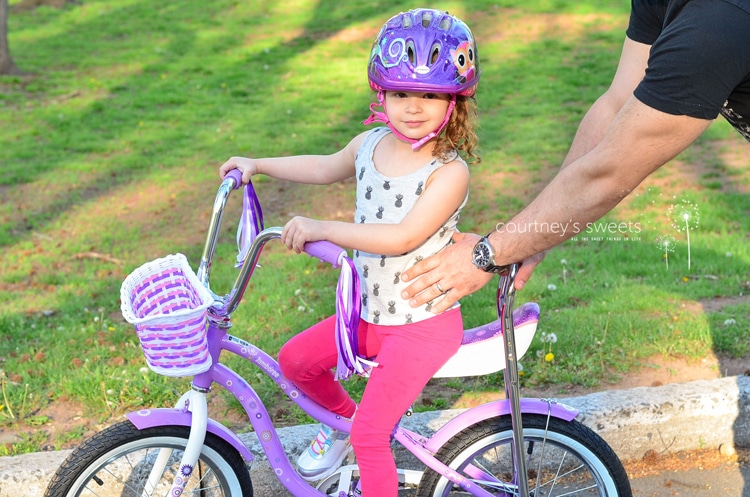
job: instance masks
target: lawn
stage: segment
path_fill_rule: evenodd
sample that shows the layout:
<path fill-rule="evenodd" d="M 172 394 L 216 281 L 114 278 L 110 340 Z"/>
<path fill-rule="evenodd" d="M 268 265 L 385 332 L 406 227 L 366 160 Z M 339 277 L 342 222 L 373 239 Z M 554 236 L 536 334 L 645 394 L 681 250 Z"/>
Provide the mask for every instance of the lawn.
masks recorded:
<path fill-rule="evenodd" d="M 39 431 L 50 421 L 46 408 L 60 402 L 80 405 L 84 417 L 101 423 L 140 406 L 171 405 L 186 381 L 167 380 L 147 370 L 136 335 L 120 316 L 119 287 L 126 275 L 142 263 L 180 251 L 197 267 L 218 179 L 217 167 L 232 155 L 261 156 L 334 153 L 362 129 L 372 97 L 364 70 L 372 41 L 386 17 L 412 6 L 404 1 L 200 1 L 86 0 L 62 7 L 26 9 L 14 0 L 8 24 L 12 58 L 27 75 L 0 78 L 0 382 L 0 428 Z M 647 181 L 607 217 L 549 253 L 518 301 L 538 301 L 543 309 L 537 337 L 523 365 L 523 386 L 599 386 L 635 370 L 652 354 L 698 360 L 709 355 L 750 358 L 750 301 L 738 298 L 750 288 L 748 146 L 725 122 L 716 122 L 696 143 Z M 430 4 L 464 17 L 477 38 L 482 74 L 478 95 L 482 163 L 472 167 L 471 197 L 459 228 L 484 234 L 519 210 L 553 177 L 588 106 L 605 90 L 615 70 L 631 3 L 595 0 L 519 1 L 455 0 Z M 294 334 L 333 312 L 336 270 L 270 245 L 234 318 L 233 333 L 273 353 Z M 281 225 L 294 214 L 345 220 L 352 218 L 353 182 L 323 187 L 298 185 L 260 177 L 255 182 L 268 226 Z M 234 237 L 241 196 L 234 195 L 211 283 L 216 292 L 227 291 L 234 278 Z M 490 286 L 462 300 L 467 327 L 495 318 L 494 289 Z M 473 389 L 501 390 L 501 376 L 495 374 L 470 383 Z M 33 441 L 4 448 L 7 453 L 40 448 Z M 710 312 L 701 303 L 736 298 Z M 455 397 L 448 394 L 433 407 L 450 406 Z M 303 421 L 299 413 L 290 412 L 286 423 Z M 270 393 L 270 384 L 258 379 L 258 390 Z M 253 370 L 231 363 L 255 379 Z"/>

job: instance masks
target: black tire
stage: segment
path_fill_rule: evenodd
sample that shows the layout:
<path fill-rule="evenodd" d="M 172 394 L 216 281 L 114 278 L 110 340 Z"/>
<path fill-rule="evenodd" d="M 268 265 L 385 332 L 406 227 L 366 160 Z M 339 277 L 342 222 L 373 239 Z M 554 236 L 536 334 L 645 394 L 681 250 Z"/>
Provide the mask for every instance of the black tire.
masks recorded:
<path fill-rule="evenodd" d="M 171 449 L 172 453 L 160 484 L 154 495 L 163 496 L 167 494 L 178 468 L 189 434 L 189 427 L 171 426 L 157 427 L 140 430 L 127 420 L 103 430 L 84 442 L 71 453 L 54 475 L 44 497 L 76 497 L 80 496 L 119 497 L 140 497 L 157 456 L 162 448 Z M 182 495 L 253 497 L 252 485 L 248 469 L 238 451 L 227 442 L 208 432 L 199 460 Z"/>
<path fill-rule="evenodd" d="M 627 475 L 618 457 L 600 436 L 578 421 L 569 422 L 541 415 L 523 415 L 523 427 L 530 496 L 539 497 L 551 497 L 561 495 L 609 497 L 631 497 L 632 493 Z M 513 474 L 512 453 L 512 429 L 510 416 L 503 416 L 479 422 L 456 435 L 441 448 L 436 456 L 439 460 L 480 485 L 494 495 L 517 495 L 517 490 L 511 483 Z M 429 497 L 466 496 L 471 494 L 460 489 L 444 477 L 428 468 L 421 479 L 417 493 L 417 497 Z"/>

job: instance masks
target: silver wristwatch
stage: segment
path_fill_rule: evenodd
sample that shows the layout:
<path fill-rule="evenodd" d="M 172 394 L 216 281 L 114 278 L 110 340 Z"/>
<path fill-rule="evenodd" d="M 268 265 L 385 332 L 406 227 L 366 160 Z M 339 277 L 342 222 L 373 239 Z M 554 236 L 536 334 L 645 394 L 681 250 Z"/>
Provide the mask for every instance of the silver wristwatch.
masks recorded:
<path fill-rule="evenodd" d="M 508 266 L 499 266 L 494 263 L 495 253 L 488 239 L 488 235 L 484 235 L 473 248 L 472 257 L 472 261 L 476 267 L 486 272 L 495 274 L 505 272 L 508 268 Z"/>

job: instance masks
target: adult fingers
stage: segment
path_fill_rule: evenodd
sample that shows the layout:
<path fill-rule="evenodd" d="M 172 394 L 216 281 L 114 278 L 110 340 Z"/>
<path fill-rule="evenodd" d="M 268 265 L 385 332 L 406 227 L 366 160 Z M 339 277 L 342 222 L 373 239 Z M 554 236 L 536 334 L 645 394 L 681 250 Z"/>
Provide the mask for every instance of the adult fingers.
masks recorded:
<path fill-rule="evenodd" d="M 541 252 L 530 257 L 524 260 L 518 271 L 514 284 L 516 290 L 521 290 L 531 277 L 537 265 L 544 259 L 546 252 Z"/>
<path fill-rule="evenodd" d="M 420 261 L 406 271 L 402 273 L 401 277 L 402 281 L 407 282 L 417 279 L 407 288 L 408 294 L 405 298 L 415 295 L 426 288 L 431 283 L 427 283 L 424 279 L 419 277 L 439 267 L 442 253 L 438 253 Z"/>

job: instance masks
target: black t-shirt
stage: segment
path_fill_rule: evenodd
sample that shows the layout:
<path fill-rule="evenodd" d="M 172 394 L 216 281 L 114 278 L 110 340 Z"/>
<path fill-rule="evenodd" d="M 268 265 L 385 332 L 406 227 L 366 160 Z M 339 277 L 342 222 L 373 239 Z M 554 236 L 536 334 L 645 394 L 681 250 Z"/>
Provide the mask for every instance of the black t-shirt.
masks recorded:
<path fill-rule="evenodd" d="M 713 120 L 720 113 L 750 142 L 750 0 L 633 0 L 630 21 L 626 34 L 633 41 L 651 45 L 649 60 L 645 76 L 634 92 L 635 96 L 646 105 L 666 113 Z"/>

